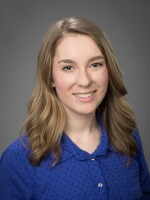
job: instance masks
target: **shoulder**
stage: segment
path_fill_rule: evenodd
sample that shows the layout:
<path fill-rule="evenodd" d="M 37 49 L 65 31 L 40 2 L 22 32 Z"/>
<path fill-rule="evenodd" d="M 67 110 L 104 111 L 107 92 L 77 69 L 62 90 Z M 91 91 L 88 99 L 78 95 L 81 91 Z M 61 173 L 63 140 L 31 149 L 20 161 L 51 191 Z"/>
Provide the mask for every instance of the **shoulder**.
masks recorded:
<path fill-rule="evenodd" d="M 133 138 L 137 141 L 140 139 L 140 135 L 139 130 L 137 127 L 134 132 L 132 134 Z"/>
<path fill-rule="evenodd" d="M 138 152 L 139 152 L 143 151 L 143 147 L 142 142 L 139 131 L 138 127 L 133 133 L 132 135 L 134 140 L 135 140 L 135 141 L 137 145 Z"/>
<path fill-rule="evenodd" d="M 19 196 L 22 195 L 21 198 L 19 199 L 23 199 L 22 197 L 24 197 L 27 195 L 31 195 L 31 189 L 34 184 L 33 183 L 33 168 L 29 162 L 28 157 L 30 151 L 23 145 L 20 138 L 18 138 L 18 139 L 8 146 L 6 150 L 3 153 L 0 159 L 0 195 L 2 199 L 8 199 L 13 195 L 11 194 Z M 19 192 L 22 191 L 21 193 Z M 8 198 L 5 197 L 7 196 Z"/>
<path fill-rule="evenodd" d="M 2 170 L 4 174 L 5 172 L 5 175 L 13 176 L 14 174 L 18 174 L 27 175 L 27 170 L 29 173 L 29 170 L 32 171 L 32 167 L 29 162 L 29 159 L 28 159 L 30 151 L 29 148 L 25 147 L 27 146 L 27 137 L 24 134 L 21 140 L 21 138 L 18 138 L 9 145 L 5 150 L 1 156 L 0 161 L 0 173 Z M 23 141 L 26 145 L 26 146 L 24 144 L 23 146 Z"/>
<path fill-rule="evenodd" d="M 0 170 L 2 170 L 6 172 L 8 172 L 8 174 L 17 173 L 17 172 L 19 173 L 25 171 L 25 169 L 32 169 L 32 166 L 30 165 L 28 157 L 29 157 L 30 150 L 24 145 L 23 144 L 22 139 L 26 145 L 27 143 L 27 139 L 25 135 L 21 138 L 23 139 L 19 138 L 17 139 L 8 146 L 3 153 L 0 159 Z"/>
<path fill-rule="evenodd" d="M 149 199 L 150 197 L 150 176 L 148 166 L 145 158 L 144 151 L 142 143 L 140 136 L 139 130 L 137 128 L 136 130 L 133 134 L 133 138 L 135 139 L 137 146 L 138 151 L 137 154 L 136 158 L 139 164 L 140 177 L 140 181 L 143 193 L 143 198 L 141 199 Z"/>
<path fill-rule="evenodd" d="M 6 148 L 1 157 L 2 160 L 5 156 L 9 156 L 11 153 L 11 157 L 13 154 L 13 157 L 17 157 L 20 156 L 18 157 L 29 156 L 27 155 L 31 152 L 30 151 L 28 147 L 28 141 L 26 135 L 22 135 L 24 136 L 22 138 L 18 138 L 14 141 Z"/>

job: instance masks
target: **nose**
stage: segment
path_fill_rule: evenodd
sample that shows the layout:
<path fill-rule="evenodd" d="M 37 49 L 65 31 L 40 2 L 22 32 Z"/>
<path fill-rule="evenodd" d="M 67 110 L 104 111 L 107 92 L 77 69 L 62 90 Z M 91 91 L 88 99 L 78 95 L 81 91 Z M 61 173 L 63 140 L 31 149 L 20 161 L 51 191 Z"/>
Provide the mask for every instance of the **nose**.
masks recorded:
<path fill-rule="evenodd" d="M 81 71 L 80 71 L 77 76 L 77 84 L 81 87 L 87 87 L 91 84 L 92 80 L 91 81 L 90 74 L 85 70 Z"/>

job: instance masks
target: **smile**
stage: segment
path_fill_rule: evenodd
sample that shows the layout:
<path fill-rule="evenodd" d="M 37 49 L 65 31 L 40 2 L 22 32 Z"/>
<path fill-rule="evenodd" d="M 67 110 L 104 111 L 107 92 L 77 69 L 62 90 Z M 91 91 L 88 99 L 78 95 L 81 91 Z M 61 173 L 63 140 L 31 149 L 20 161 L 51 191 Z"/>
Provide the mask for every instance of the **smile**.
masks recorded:
<path fill-rule="evenodd" d="M 91 91 L 93 92 L 83 93 L 76 93 L 72 94 L 79 98 L 84 98 L 82 99 L 87 98 L 93 95 L 96 91 Z"/>

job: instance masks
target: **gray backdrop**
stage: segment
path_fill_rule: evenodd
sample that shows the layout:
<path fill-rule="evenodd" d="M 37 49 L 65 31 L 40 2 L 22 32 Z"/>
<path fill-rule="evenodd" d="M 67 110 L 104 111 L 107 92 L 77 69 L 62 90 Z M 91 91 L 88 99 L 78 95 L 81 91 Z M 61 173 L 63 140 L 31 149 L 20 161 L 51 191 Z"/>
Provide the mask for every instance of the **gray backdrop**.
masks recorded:
<path fill-rule="evenodd" d="M 4 150 L 13 140 L 19 136 L 21 126 L 26 114 L 26 103 L 33 89 L 35 77 L 37 56 L 41 43 L 44 34 L 47 30 L 50 24 L 61 18 L 72 16 L 79 16 L 87 18 L 98 24 L 104 31 L 109 38 L 114 49 L 119 63 L 122 69 L 124 76 L 124 80 L 128 89 L 127 99 L 134 109 L 142 139 L 146 159 L 150 168 L 150 149 L 149 145 L 150 139 L 150 119 L 149 115 L 150 95 L 150 82 L 149 78 L 150 74 L 150 67 L 149 63 L 150 53 L 149 49 L 150 45 L 150 21 L 150 1 L 148 0 L 94 0 L 65 0 L 61 1 L 41 0 L 0 0 L 0 155 Z"/>

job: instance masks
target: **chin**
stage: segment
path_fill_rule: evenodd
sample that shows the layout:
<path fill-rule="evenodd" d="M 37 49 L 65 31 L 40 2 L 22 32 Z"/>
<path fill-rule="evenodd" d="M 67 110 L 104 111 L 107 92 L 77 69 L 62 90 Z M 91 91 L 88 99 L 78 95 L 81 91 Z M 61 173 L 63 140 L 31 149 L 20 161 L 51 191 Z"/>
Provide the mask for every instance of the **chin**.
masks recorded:
<path fill-rule="evenodd" d="M 83 109 L 85 110 L 80 109 L 78 112 L 78 114 L 83 115 L 88 115 L 92 114 L 96 112 L 96 109 Z"/>
<path fill-rule="evenodd" d="M 92 105 L 87 105 L 83 104 L 85 105 L 80 106 L 82 105 L 78 106 L 80 105 L 71 108 L 71 107 L 66 106 L 65 109 L 66 107 L 66 113 L 67 111 L 68 115 L 73 115 L 71 114 L 75 115 L 73 114 L 80 115 L 89 115 L 95 113 L 97 108 L 99 104 L 97 105 L 98 104 L 94 105 L 96 104 Z"/>

